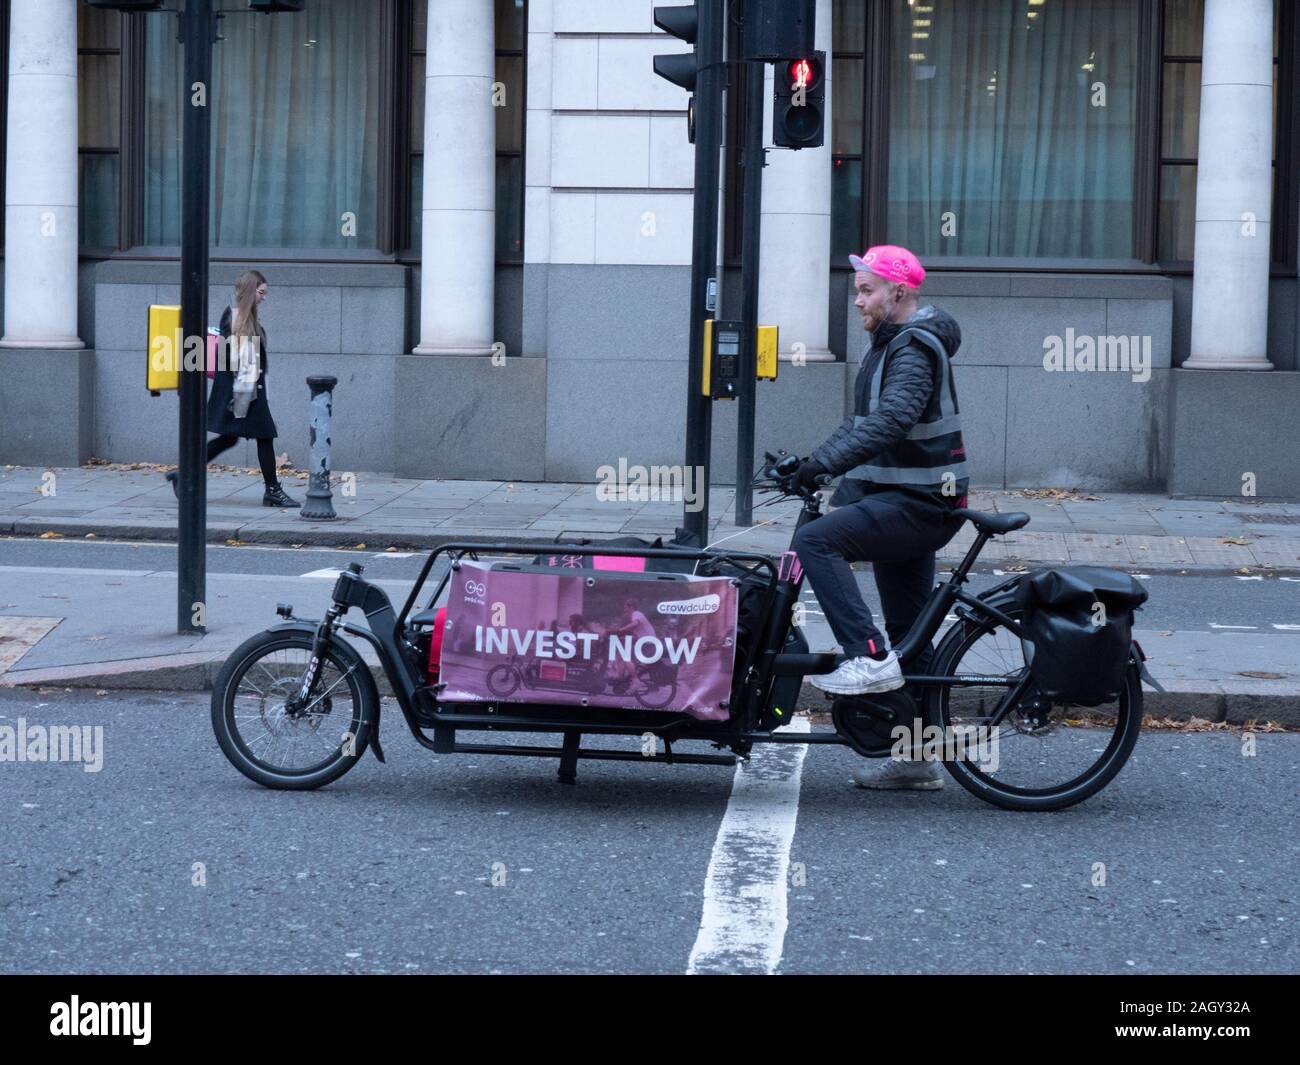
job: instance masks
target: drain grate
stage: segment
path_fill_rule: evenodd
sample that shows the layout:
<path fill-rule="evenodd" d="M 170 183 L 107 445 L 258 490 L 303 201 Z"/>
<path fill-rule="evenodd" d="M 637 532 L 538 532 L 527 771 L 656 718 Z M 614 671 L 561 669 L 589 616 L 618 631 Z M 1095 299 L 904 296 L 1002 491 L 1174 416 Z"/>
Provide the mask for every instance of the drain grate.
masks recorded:
<path fill-rule="evenodd" d="M 1272 513 L 1238 513 L 1239 519 L 1246 523 L 1261 524 L 1300 525 L 1300 515 Z"/>

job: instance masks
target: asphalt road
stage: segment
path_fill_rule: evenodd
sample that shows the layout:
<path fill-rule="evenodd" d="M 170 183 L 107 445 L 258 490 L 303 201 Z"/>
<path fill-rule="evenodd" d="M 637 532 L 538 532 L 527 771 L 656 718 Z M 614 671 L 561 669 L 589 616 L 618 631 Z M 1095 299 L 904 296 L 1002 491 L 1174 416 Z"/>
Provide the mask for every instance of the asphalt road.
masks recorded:
<path fill-rule="evenodd" d="M 7 972 L 396 972 L 514 973 L 738 971 L 742 972 L 1294 972 L 1300 967 L 1296 824 L 1300 734 L 1260 734 L 1251 758 L 1233 734 L 1145 733 L 1129 765 L 1104 792 L 1068 812 L 1020 815 L 988 807 L 953 784 L 934 793 L 867 793 L 848 784 L 857 757 L 836 747 L 765 747 L 746 774 L 715 767 L 582 763 L 576 788 L 556 785 L 554 761 L 431 754 L 417 747 L 393 714 L 386 717 L 386 767 L 367 757 L 343 780 L 312 793 L 271 792 L 251 784 L 225 762 L 211 735 L 205 696 L 0 691 L 0 723 L 103 725 L 102 769 L 93 773 L 76 764 L 0 763 L 0 970 Z M 744 901 L 739 931 L 716 902 L 727 897 Z"/>
<path fill-rule="evenodd" d="M 1137 617 L 1138 628 L 1186 631 L 1225 631 L 1246 629 L 1300 635 L 1300 577 L 1268 575 L 1181 574 L 1164 571 L 1142 571 L 1150 599 Z M 362 562 L 369 580 L 412 581 L 418 573 L 425 554 L 310 548 L 298 549 L 249 545 L 241 547 L 209 546 L 207 564 L 210 584 L 219 584 L 222 574 L 304 577 L 303 590 L 294 601 L 305 616 L 317 616 L 328 606 L 329 576 L 353 562 Z M 0 538 L 0 598 L 7 572 L 17 577 L 31 568 L 46 570 L 52 587 L 60 580 L 93 581 L 103 577 L 84 570 L 176 571 L 175 545 L 152 543 L 131 544 L 108 541 L 47 541 L 19 538 Z M 970 582 L 976 592 L 1004 579 L 1002 571 L 993 566 L 979 567 Z M 878 601 L 869 569 L 855 570 L 867 600 L 878 613 Z M 812 593 L 806 589 L 804 599 L 812 603 Z"/>

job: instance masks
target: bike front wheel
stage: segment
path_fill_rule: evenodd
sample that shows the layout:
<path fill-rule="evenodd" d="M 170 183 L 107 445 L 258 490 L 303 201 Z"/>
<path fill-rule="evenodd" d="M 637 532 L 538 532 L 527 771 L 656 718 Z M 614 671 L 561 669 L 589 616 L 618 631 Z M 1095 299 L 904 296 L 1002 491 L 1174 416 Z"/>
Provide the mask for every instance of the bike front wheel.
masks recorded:
<path fill-rule="evenodd" d="M 355 765 L 368 744 L 378 711 L 378 695 L 368 668 L 355 649 L 338 640 L 328 645 L 313 695 L 304 707 L 290 709 L 289 702 L 299 689 L 312 657 L 313 635 L 308 632 L 267 632 L 257 635 L 238 647 L 224 664 L 214 684 L 211 706 L 212 727 L 223 753 L 241 773 L 265 787 L 306 791 L 338 779 Z"/>
<path fill-rule="evenodd" d="M 1114 778 L 1130 756 L 1141 730 L 1143 702 L 1138 662 L 1130 661 L 1118 698 L 1102 706 L 1085 708 L 1046 701 L 1032 686 L 1019 698 L 1012 699 L 1013 689 L 1029 670 L 1022 639 L 995 619 L 981 617 L 959 622 L 948 632 L 935 655 L 935 674 L 963 680 L 963 684 L 930 689 L 931 722 L 941 726 L 944 766 L 962 787 L 978 797 L 1002 808 L 1023 811 L 1053 811 L 1072 806 L 1094 795 Z M 1000 603 L 1001 610 L 1018 623 L 1024 615 L 1015 603 Z"/>

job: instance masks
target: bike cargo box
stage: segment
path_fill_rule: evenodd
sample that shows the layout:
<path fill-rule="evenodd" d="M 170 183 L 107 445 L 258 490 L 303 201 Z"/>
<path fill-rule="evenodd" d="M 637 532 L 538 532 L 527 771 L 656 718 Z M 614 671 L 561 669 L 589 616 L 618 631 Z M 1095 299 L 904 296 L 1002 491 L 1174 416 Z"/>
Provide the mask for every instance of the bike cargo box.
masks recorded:
<path fill-rule="evenodd" d="M 1040 692 L 1053 701 L 1092 708 L 1113 701 L 1123 688 L 1130 651 L 1133 613 L 1148 597 L 1141 583 L 1126 573 L 1100 567 L 1080 566 L 1042 569 L 1026 574 L 1019 583 L 1016 596 L 1024 612 L 1024 624 L 1033 647 L 1029 669 Z"/>
<path fill-rule="evenodd" d="M 552 567 L 544 557 L 541 564 L 461 562 L 450 582 L 440 661 L 441 702 L 507 702 L 681 712 L 707 721 L 728 719 L 736 643 L 738 582 L 729 577 L 700 577 L 685 573 L 626 572 L 560 564 Z"/>

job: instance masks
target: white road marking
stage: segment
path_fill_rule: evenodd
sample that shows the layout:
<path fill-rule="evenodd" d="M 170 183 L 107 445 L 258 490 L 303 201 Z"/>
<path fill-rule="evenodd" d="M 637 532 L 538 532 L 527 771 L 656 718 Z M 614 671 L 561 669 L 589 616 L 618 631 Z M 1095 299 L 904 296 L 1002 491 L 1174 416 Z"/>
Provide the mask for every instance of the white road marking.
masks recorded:
<path fill-rule="evenodd" d="M 704 886 L 704 903 L 700 927 L 688 962 L 687 975 L 741 971 L 772 974 L 781 961 L 787 924 L 787 895 L 790 849 L 796 825 L 802 766 L 808 747 L 804 744 L 758 744 L 749 761 L 738 764 L 728 805 L 716 838 Z M 811 729 L 807 718 L 796 718 L 781 731 L 807 732 Z"/>
<path fill-rule="evenodd" d="M 343 571 L 339 569 L 329 568 L 323 568 L 298 575 L 300 579 L 305 578 L 310 578 L 333 579 L 338 577 Z"/>
<path fill-rule="evenodd" d="M 1209 623 L 1209 628 L 1214 629 L 1250 630 L 1254 630 L 1258 626 L 1244 625 L 1222 625 L 1214 623 Z"/>
<path fill-rule="evenodd" d="M 1239 581 L 1261 581 L 1264 579 L 1262 575 L 1246 576 L 1236 575 L 1235 579 Z"/>
<path fill-rule="evenodd" d="M 156 571 L 148 570 L 133 570 L 90 568 L 59 567 L 17 566 L 0 566 L 0 572 L 34 574 L 54 574 L 74 576 L 116 576 L 137 577 L 146 576 Z"/>
<path fill-rule="evenodd" d="M 1281 581 L 1287 582 L 1300 583 L 1300 578 L 1282 576 L 1282 577 L 1277 578 Z"/>
<path fill-rule="evenodd" d="M 1300 624 L 1281 624 L 1275 623 L 1271 626 L 1275 629 L 1283 631 L 1300 631 Z"/>

